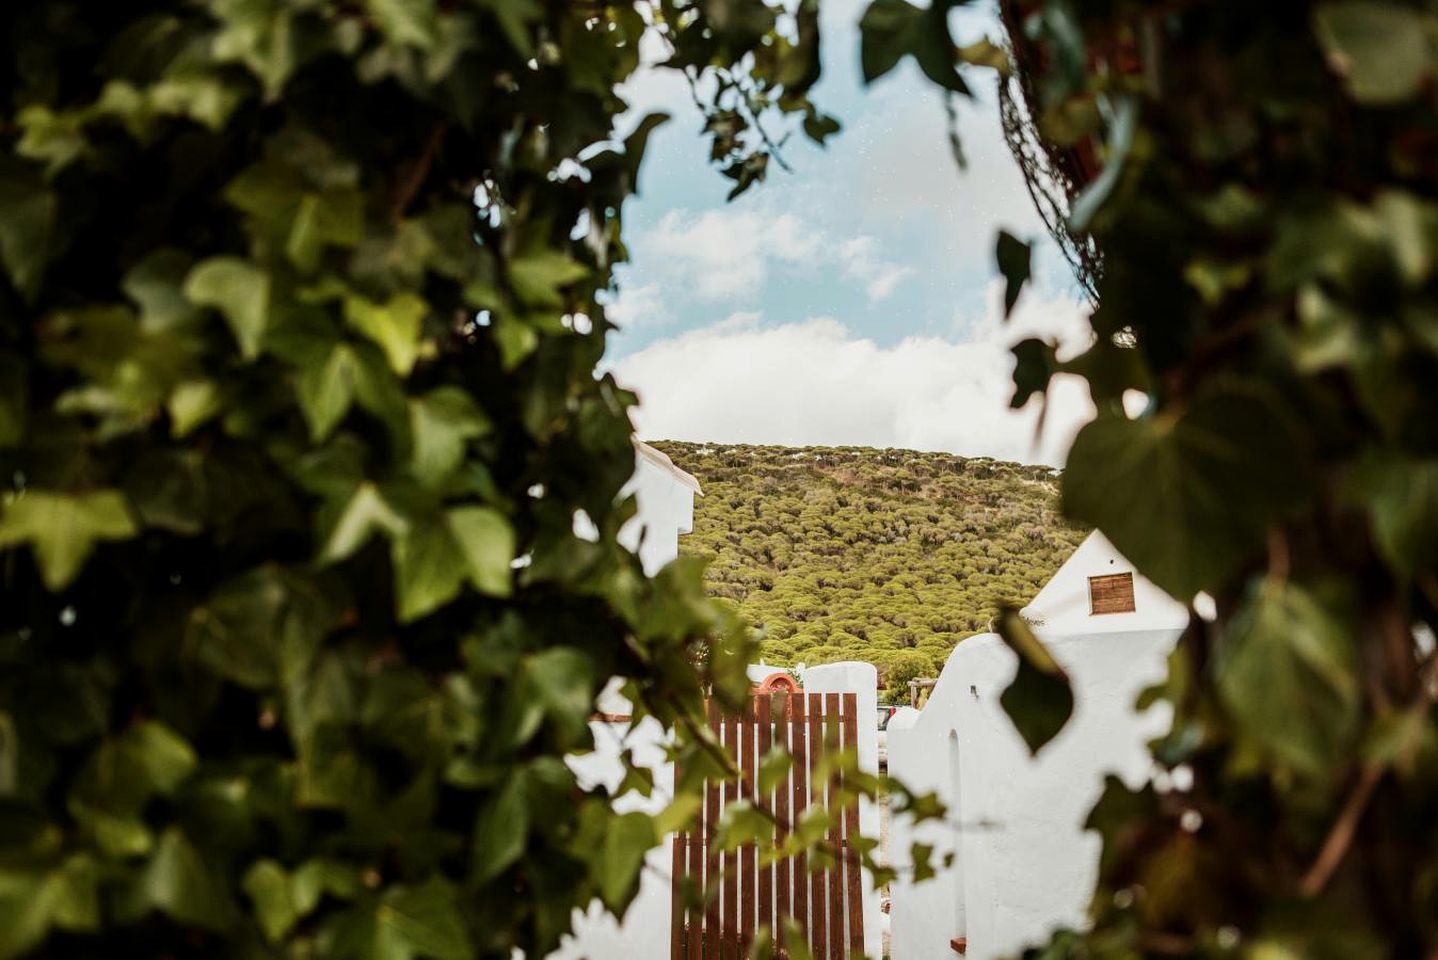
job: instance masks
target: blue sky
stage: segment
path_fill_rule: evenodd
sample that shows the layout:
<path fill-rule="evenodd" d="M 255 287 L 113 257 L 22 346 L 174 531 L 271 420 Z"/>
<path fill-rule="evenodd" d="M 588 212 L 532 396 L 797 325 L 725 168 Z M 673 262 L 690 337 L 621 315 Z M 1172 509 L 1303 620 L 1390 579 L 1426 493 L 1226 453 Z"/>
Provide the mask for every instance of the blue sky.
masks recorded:
<path fill-rule="evenodd" d="M 858 67 L 860 0 L 825 0 L 824 76 L 814 99 L 845 124 L 823 149 L 796 135 L 784 149 L 792 174 L 771 165 L 769 181 L 730 204 L 724 198 L 730 184 L 704 163 L 707 147 L 682 77 L 654 70 L 626 88 L 635 118 L 660 108 L 674 115 L 650 140 L 637 197 L 624 208 L 632 262 L 619 269 L 620 297 L 609 313 L 623 329 L 612 337 L 606 361 L 642 398 L 636 427 L 647 438 L 775 443 L 901 446 L 1059 463 L 1073 429 L 1086 414 L 1086 398 L 1067 384 L 1045 440 L 1033 442 L 1034 411 L 1008 412 L 1009 342 L 1037 331 L 1079 342 L 1083 326 L 1077 291 L 1031 207 L 1021 178 L 1002 140 L 993 92 L 981 73 L 974 77 L 981 101 L 958 104 L 968 170 L 958 171 L 949 152 L 942 95 L 908 62 L 869 89 L 862 85 Z M 1036 281 L 1009 325 L 997 319 L 993 241 L 999 226 L 1036 243 Z M 956 19 L 963 41 L 998 32 L 987 12 L 964 11 Z"/>

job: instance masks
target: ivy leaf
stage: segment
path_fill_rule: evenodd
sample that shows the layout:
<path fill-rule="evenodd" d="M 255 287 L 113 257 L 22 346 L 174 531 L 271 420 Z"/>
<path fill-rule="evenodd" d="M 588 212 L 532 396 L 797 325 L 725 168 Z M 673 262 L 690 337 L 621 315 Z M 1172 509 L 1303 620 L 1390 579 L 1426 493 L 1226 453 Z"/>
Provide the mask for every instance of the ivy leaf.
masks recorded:
<path fill-rule="evenodd" d="M 192 269 L 185 281 L 184 292 L 189 301 L 197 306 L 217 308 L 225 318 L 245 359 L 252 360 L 258 356 L 269 318 L 270 302 L 270 275 L 246 260 L 233 257 L 215 257 L 202 262 Z"/>
<path fill-rule="evenodd" d="M 1074 700 L 1066 674 L 1022 617 L 1013 608 L 1004 608 L 997 621 L 998 633 L 1017 656 L 1017 671 L 1013 680 L 1000 697 L 1001 705 L 1034 755 L 1061 731 L 1073 712 Z"/>
<path fill-rule="evenodd" d="M 42 943 L 52 927 L 75 932 L 93 932 L 99 929 L 100 916 L 98 890 L 99 871 L 93 858 L 85 854 L 73 854 L 58 866 L 24 870 L 14 866 L 0 867 L 0 958 L 7 960 L 26 954 Z"/>
<path fill-rule="evenodd" d="M 294 265 L 304 272 L 313 273 L 319 265 L 325 244 L 354 245 L 363 238 L 363 196 L 356 190 L 332 190 L 321 193 L 310 192 L 303 195 L 295 209 L 285 249 L 287 256 Z"/>
<path fill-rule="evenodd" d="M 465 571 L 471 583 L 480 593 L 497 597 L 509 596 L 512 591 L 512 565 L 516 549 L 516 536 L 507 518 L 501 513 L 490 508 L 474 506 L 451 509 L 446 516 L 448 524 L 464 560 Z"/>
<path fill-rule="evenodd" d="M 252 901 L 256 918 L 267 940 L 271 943 L 277 943 L 293 926 L 300 918 L 301 914 L 296 904 L 290 877 L 275 860 L 266 859 L 256 862 L 246 873 L 242 882 L 242 888 Z"/>
<path fill-rule="evenodd" d="M 437 960 L 472 960 L 474 953 L 459 906 L 456 888 L 436 876 L 417 887 L 402 888 L 389 893 L 374 912 L 383 939 L 395 943 L 404 952 L 395 955 L 420 956 Z"/>
<path fill-rule="evenodd" d="M 782 747 L 774 747 L 761 759 L 757 774 L 757 782 L 759 794 L 766 795 L 773 791 L 776 787 L 785 782 L 794 761 L 792 754 Z"/>
<path fill-rule="evenodd" d="M 1011 350 L 1015 358 L 1013 378 L 1015 388 L 1010 403 L 1011 409 L 1019 409 L 1025 406 L 1031 396 L 1036 393 L 1042 396 L 1047 392 L 1049 383 L 1058 367 L 1054 346 L 1036 338 L 1028 338 L 1014 345 Z"/>
<path fill-rule="evenodd" d="M 359 485 L 350 497 L 327 538 L 321 556 L 322 563 L 337 563 L 354 554 L 375 532 L 384 531 L 393 538 L 404 537 L 410 525 L 385 499 L 374 483 L 366 482 Z"/>
<path fill-rule="evenodd" d="M 50 257 L 52 238 L 58 212 L 58 200 L 55 194 L 34 175 L 18 173 L 0 173 L 0 258 L 15 288 L 26 301 L 32 301 L 38 289 Z"/>
<path fill-rule="evenodd" d="M 1115 411 L 1103 411 L 1079 433 L 1069 454 L 1063 485 L 1063 509 L 1069 517 L 1095 526 L 1152 581 L 1176 598 L 1190 598 L 1220 581 L 1262 548 L 1269 524 L 1299 506 L 1311 494 L 1312 468 L 1308 453 L 1266 393 L 1232 388 L 1200 396 L 1185 413 L 1130 420 Z"/>
<path fill-rule="evenodd" d="M 505 780 L 497 792 L 483 803 L 478 813 L 474 833 L 471 869 L 473 880 L 480 883 L 493 879 L 519 859 L 525 848 L 529 824 L 524 775 L 514 775 Z"/>
<path fill-rule="evenodd" d="M 224 583 L 215 589 L 204 604 L 195 607 L 190 616 L 187 640 L 199 660 L 219 675 L 244 686 L 260 688 L 272 685 L 277 678 L 275 648 L 278 621 L 286 596 L 285 585 L 274 568 L 258 568 Z"/>
<path fill-rule="evenodd" d="M 216 60 L 239 62 L 249 69 L 261 83 L 266 99 L 272 101 L 277 98 L 296 65 L 295 45 L 299 38 L 294 28 L 291 9 L 283 6 L 274 7 L 249 0 L 211 0 L 208 7 L 223 26 L 213 39 L 212 50 Z"/>
<path fill-rule="evenodd" d="M 30 543 L 46 587 L 55 593 L 68 585 L 80 571 L 98 541 L 130 539 L 138 533 L 122 494 L 112 489 L 85 494 L 64 495 L 38 491 L 27 491 L 6 506 L 0 520 L 0 549 L 26 542 Z"/>
<path fill-rule="evenodd" d="M 956 54 L 961 61 L 976 66 L 986 67 L 994 70 L 1003 78 L 1009 77 L 1013 71 L 1013 66 L 1005 49 L 987 38 L 984 38 L 976 42 L 959 48 Z"/>
<path fill-rule="evenodd" d="M 1244 735 L 1300 771 L 1318 776 L 1331 768 L 1355 733 L 1359 717 L 1356 637 L 1351 624 L 1339 622 L 1315 596 L 1296 584 L 1263 579 L 1251 591 L 1216 643 L 1214 667 L 1219 694 Z"/>
<path fill-rule="evenodd" d="M 428 50 L 434 44 L 435 12 L 433 0 L 365 0 L 364 4 L 389 42 L 398 45 L 409 45 Z"/>
<path fill-rule="evenodd" d="M 911 49 L 913 30 L 921 27 L 924 11 L 903 0 L 874 0 L 865 11 L 860 21 L 861 39 L 861 67 L 864 81 L 869 84 L 890 72 Z"/>
<path fill-rule="evenodd" d="M 1438 570 L 1438 460 L 1411 461 L 1396 457 L 1374 457 L 1359 465 L 1350 485 L 1352 499 L 1371 510 L 1377 544 L 1393 568 L 1410 576 L 1426 571 Z"/>
<path fill-rule="evenodd" d="M 323 363 L 302 366 L 297 375 L 297 399 L 310 428 L 311 438 L 316 441 L 323 441 L 344 418 L 353 403 L 359 377 L 358 363 L 350 346 L 343 343 L 335 343 Z"/>
<path fill-rule="evenodd" d="M 638 892 L 638 882 L 647 852 L 659 842 L 653 819 L 647 814 L 635 811 L 614 818 L 609 824 L 592 865 L 596 886 L 604 903 L 619 916 Z"/>
<path fill-rule="evenodd" d="M 409 375 L 419 354 L 419 339 L 423 320 L 428 312 L 428 304 L 415 293 L 399 294 L 382 304 L 356 296 L 346 297 L 344 305 L 345 319 L 356 329 L 377 344 L 384 351 L 392 370 L 402 378 Z"/>
<path fill-rule="evenodd" d="M 435 389 L 424 396 L 409 401 L 413 449 L 411 461 L 413 474 L 424 486 L 433 487 L 442 483 L 463 461 L 466 441 L 487 434 L 492 425 L 468 392 L 457 386 L 447 386 Z"/>
<path fill-rule="evenodd" d="M 581 280 L 589 274 L 588 268 L 565 254 L 551 250 L 541 250 L 515 259 L 509 265 L 509 277 L 516 294 L 523 303 L 538 307 L 559 307 L 563 305 L 562 288 Z"/>
<path fill-rule="evenodd" d="M 591 658 L 573 648 L 557 647 L 528 657 L 524 667 L 526 683 L 534 692 L 548 717 L 569 743 L 578 744 L 587 732 L 589 716 L 594 707 L 594 700 L 597 684 L 595 666 Z"/>
<path fill-rule="evenodd" d="M 466 575 L 466 559 L 448 526 L 433 519 L 410 523 L 407 533 L 393 537 L 391 546 L 397 617 L 400 623 L 411 623 L 449 603 L 458 595 Z"/>
<path fill-rule="evenodd" d="M 831 116 L 815 112 L 807 116 L 804 120 L 802 126 L 805 133 L 813 142 L 823 146 L 828 138 L 840 132 L 842 128 L 839 120 Z"/>
<path fill-rule="evenodd" d="M 192 380 L 177 385 L 167 401 L 166 408 L 170 418 L 172 436 L 182 438 L 216 415 L 222 409 L 219 391 L 215 383 L 209 380 Z"/>
<path fill-rule="evenodd" d="M 970 95 L 969 87 L 956 70 L 956 50 L 947 23 L 947 14 L 952 3 L 937 2 L 927 9 L 918 8 L 904 0 L 873 0 L 860 20 L 861 40 L 861 68 L 865 82 L 870 83 L 891 71 L 905 55 L 911 54 L 927 77 L 940 86 L 954 93 Z"/>
<path fill-rule="evenodd" d="M 1031 249 L 1029 244 L 1019 240 L 1006 230 L 999 230 L 996 246 L 996 259 L 999 271 L 1005 279 L 1005 318 L 1009 317 L 1020 295 L 1023 286 L 1031 277 Z"/>
<path fill-rule="evenodd" d="M 133 895 L 136 902 L 131 906 L 141 911 L 148 909 L 156 910 L 183 924 L 189 924 L 217 932 L 224 930 L 231 917 L 230 905 L 217 885 L 202 855 L 179 827 L 170 827 L 163 832 L 154 852 L 142 871 Z"/>
<path fill-rule="evenodd" d="M 1351 95 L 1360 103 L 1379 105 L 1399 103 L 1415 95 L 1432 73 L 1435 65 L 1434 33 L 1438 20 L 1421 10 L 1392 3 L 1351 0 L 1347 2 L 1321 4 L 1314 12 L 1314 29 L 1331 67 L 1344 81 Z"/>

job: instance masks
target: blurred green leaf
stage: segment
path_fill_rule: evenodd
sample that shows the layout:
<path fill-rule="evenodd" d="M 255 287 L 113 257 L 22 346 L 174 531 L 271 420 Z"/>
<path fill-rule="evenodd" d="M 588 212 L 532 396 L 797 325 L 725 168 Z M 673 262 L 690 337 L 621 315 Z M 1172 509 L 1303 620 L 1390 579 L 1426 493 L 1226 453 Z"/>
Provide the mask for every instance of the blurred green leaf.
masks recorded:
<path fill-rule="evenodd" d="M 5 505 L 0 521 L 0 549 L 28 542 L 33 550 L 46 586 L 56 593 L 69 584 L 81 570 L 98 541 L 130 539 L 138 532 L 123 496 L 114 490 L 70 495 L 28 490 Z"/>
<path fill-rule="evenodd" d="M 232 919 L 232 908 L 202 855 L 179 827 L 170 827 L 163 832 L 154 851 L 140 873 L 134 892 L 136 908 L 157 910 L 178 922 L 216 931 L 224 930 Z"/>
<path fill-rule="evenodd" d="M 344 303 L 345 317 L 350 324 L 382 348 L 394 373 L 408 377 L 419 354 L 421 325 L 429 309 L 428 304 L 416 295 L 404 294 L 395 297 L 382 304 L 359 297 L 347 297 Z"/>
<path fill-rule="evenodd" d="M 512 564 L 515 559 L 516 541 L 514 532 L 504 515 L 497 511 L 486 507 L 462 507 L 447 511 L 446 520 L 464 560 L 465 571 L 471 583 L 480 593 L 500 597 L 511 595 L 513 577 Z"/>
<path fill-rule="evenodd" d="M 1346 2 L 1320 4 L 1313 13 L 1315 32 L 1327 55 L 1330 68 L 1343 78 L 1352 96 L 1361 103 L 1380 105 L 1399 102 L 1413 96 L 1432 72 L 1435 64 L 1435 20 L 1432 14 L 1406 6 L 1374 0 L 1350 0 Z"/>
<path fill-rule="evenodd" d="M 999 271 L 1005 279 L 1005 318 L 1010 315 L 1020 295 L 1023 286 L 1030 278 L 1030 264 L 1031 250 L 1029 245 L 1021 241 L 1005 230 L 999 230 L 996 248 L 996 259 Z"/>
<path fill-rule="evenodd" d="M 410 623 L 431 613 L 450 602 L 458 595 L 468 572 L 465 556 L 448 525 L 438 520 L 427 517 L 410 522 L 405 532 L 392 537 L 391 547 L 396 605 L 396 615 L 400 623 Z"/>
<path fill-rule="evenodd" d="M 1355 501 L 1371 509 L 1377 542 L 1386 559 L 1397 570 L 1409 575 L 1438 570 L 1438 460 L 1413 461 L 1391 456 L 1371 458 L 1359 465 L 1352 478 L 1351 495 Z"/>
<path fill-rule="evenodd" d="M 192 304 L 216 308 L 224 316 L 239 346 L 243 357 L 252 361 L 258 356 L 270 313 L 270 276 L 248 261 L 233 257 L 215 257 L 201 262 L 192 269 L 185 280 L 184 293 Z"/>
<path fill-rule="evenodd" d="M 0 167 L 0 258 L 15 289 L 27 300 L 31 300 L 37 292 L 50 256 L 58 210 L 58 199 L 54 193 L 26 171 L 7 171 Z"/>
<path fill-rule="evenodd" d="M 638 891 L 638 882 L 647 852 L 659 842 L 653 819 L 643 812 L 630 812 L 614 818 L 609 824 L 594 860 L 593 868 L 600 897 L 610 909 L 619 912 L 625 909 Z"/>
<path fill-rule="evenodd" d="M 1317 775 L 1334 766 L 1355 733 L 1359 707 L 1356 647 L 1351 624 L 1337 620 L 1315 596 L 1296 584 L 1261 580 L 1255 585 L 1217 644 L 1214 671 L 1219 692 L 1244 735 L 1302 772 Z"/>
<path fill-rule="evenodd" d="M 1227 389 L 1199 398 L 1183 413 L 1129 420 L 1120 413 L 1103 412 L 1080 432 L 1069 454 L 1063 492 L 1065 512 L 1071 517 L 1096 526 L 1150 579 L 1175 597 L 1190 597 L 1211 586 L 1261 549 L 1270 524 L 1304 504 L 1312 489 L 1310 455 L 1267 393 Z"/>
<path fill-rule="evenodd" d="M 498 791 L 481 803 L 474 831 L 471 870 L 475 882 L 482 882 L 498 875 L 518 860 L 526 847 L 526 834 L 530 826 L 523 774 L 510 777 L 498 786 Z"/>
<path fill-rule="evenodd" d="M 393 538 L 404 537 L 410 525 L 385 499 L 380 491 L 374 484 L 366 482 L 356 488 L 331 530 L 322 553 L 322 560 L 328 563 L 339 562 L 349 557 L 365 543 L 374 533 L 383 531 Z"/>
<path fill-rule="evenodd" d="M 78 933 L 93 933 L 100 928 L 99 886 L 100 874 L 94 861 L 86 854 L 73 854 L 62 863 L 31 870 L 13 867 L 0 868 L 0 959 L 9 960 L 29 953 L 42 942 L 52 927 Z"/>
<path fill-rule="evenodd" d="M 1066 674 L 1016 610 L 1010 608 L 1002 611 L 997 621 L 998 633 L 1017 656 L 1017 670 L 1013 680 L 1000 697 L 1001 704 L 1032 753 L 1036 754 L 1061 731 L 1074 711 L 1074 699 Z"/>
<path fill-rule="evenodd" d="M 426 486 L 438 486 L 463 462 L 466 441 L 486 434 L 491 428 L 491 423 L 467 392 L 456 387 L 442 387 L 410 402 L 410 415 L 414 448 L 412 462 L 414 475 Z"/>
<path fill-rule="evenodd" d="M 538 307 L 560 307 L 563 303 L 562 288 L 579 281 L 588 275 L 588 268 L 564 254 L 553 251 L 539 251 L 521 257 L 509 263 L 509 277 L 516 294 L 523 303 Z"/>

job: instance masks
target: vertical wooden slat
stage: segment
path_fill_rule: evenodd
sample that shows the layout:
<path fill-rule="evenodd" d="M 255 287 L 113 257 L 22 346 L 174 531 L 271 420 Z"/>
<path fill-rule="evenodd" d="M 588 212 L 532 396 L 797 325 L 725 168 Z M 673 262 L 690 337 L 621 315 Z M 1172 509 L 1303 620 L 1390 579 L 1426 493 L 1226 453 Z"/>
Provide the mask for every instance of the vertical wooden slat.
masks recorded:
<path fill-rule="evenodd" d="M 824 779 L 819 775 L 819 768 L 827 746 L 824 735 L 824 698 L 822 694 L 806 694 L 808 700 L 809 787 L 812 804 L 822 806 L 826 803 Z M 809 876 L 811 947 L 815 960 L 828 957 L 826 878 L 828 871 L 815 871 Z"/>
<path fill-rule="evenodd" d="M 724 854 L 723 875 L 723 932 L 724 954 L 726 960 L 737 960 L 739 931 L 737 906 L 738 850 Z M 724 746 L 737 767 L 739 763 L 737 730 L 738 724 L 735 715 L 729 714 L 724 719 Z M 739 797 L 739 783 L 729 779 L 724 785 L 724 803 L 725 809 Z"/>
<path fill-rule="evenodd" d="M 808 804 L 807 702 L 808 695 L 802 692 L 790 694 L 791 714 L 791 731 L 794 759 L 792 785 L 791 822 L 797 823 Z M 811 943 L 807 891 L 807 856 L 801 853 L 794 857 L 792 883 L 793 915 L 807 942 Z"/>
<path fill-rule="evenodd" d="M 743 845 L 740 858 L 741 871 L 739 900 L 741 957 L 747 957 L 754 937 L 759 895 L 758 888 L 757 849 L 753 841 Z M 743 772 L 743 797 L 757 807 L 760 802 L 757 789 L 757 769 L 756 746 L 758 731 L 755 697 L 751 696 L 746 701 L 740 726 L 741 768 Z"/>
<path fill-rule="evenodd" d="M 863 896 L 861 868 L 857 845 L 859 836 L 858 807 L 857 802 L 846 807 L 844 814 L 844 854 L 847 889 L 847 910 L 850 957 L 857 958 L 864 956 Z M 843 697 L 842 748 L 857 750 L 859 742 L 858 737 L 857 694 L 847 692 Z"/>
<path fill-rule="evenodd" d="M 702 894 L 704 869 L 707 792 L 709 786 L 706 782 L 701 793 L 701 803 L 698 816 L 688 836 L 688 855 L 687 878 L 692 884 L 689 892 Z M 702 897 L 690 903 L 686 912 L 685 936 L 686 942 L 686 960 L 703 960 L 702 945 L 704 903 Z"/>
<path fill-rule="evenodd" d="M 775 917 L 776 945 L 781 944 L 784 921 L 793 916 L 790 895 L 790 875 L 793 864 L 791 858 L 785 858 L 774 866 L 776 884 L 775 897 Z M 776 741 L 794 757 L 794 739 L 792 735 L 792 705 L 795 698 L 787 693 L 777 693 L 773 705 L 776 718 Z M 777 784 L 775 813 L 778 824 L 776 842 L 782 845 L 786 840 L 790 818 L 791 778 L 793 774 L 791 765 L 790 774 Z"/>
<path fill-rule="evenodd" d="M 686 924 L 682 892 L 683 881 L 687 871 L 688 839 L 684 831 L 675 832 L 672 842 L 671 889 L 671 927 L 670 960 L 684 960 L 684 937 Z M 675 761 L 673 773 L 673 795 L 677 797 L 681 773 L 679 761 Z"/>
<path fill-rule="evenodd" d="M 720 960 L 720 909 L 718 876 L 719 872 L 719 862 L 714 840 L 715 827 L 718 821 L 721 797 L 719 784 L 709 781 L 706 785 L 705 810 L 705 851 L 702 889 L 704 900 L 704 928 L 702 934 L 705 960 Z M 719 732 L 720 724 L 717 703 L 711 699 L 708 705 L 708 722 L 711 730 Z"/>
<path fill-rule="evenodd" d="M 773 746 L 772 693 L 764 692 L 756 697 L 756 720 L 757 732 L 756 751 L 760 761 L 767 757 Z M 774 879 L 774 864 L 770 863 L 759 868 L 758 881 L 758 925 L 760 929 L 767 929 L 772 937 L 774 929 L 773 914 Z M 771 789 L 760 795 L 756 773 L 755 790 L 758 803 L 771 814 L 775 809 L 775 791 Z"/>
<path fill-rule="evenodd" d="M 829 956 L 834 960 L 843 960 L 846 940 L 843 906 L 844 892 L 844 867 L 845 853 L 842 842 L 842 812 L 837 805 L 839 775 L 836 768 L 828 778 L 830 811 L 833 815 L 828 832 L 828 840 L 835 853 L 835 864 L 828 873 L 829 931 Z M 841 694 L 828 692 L 825 697 L 825 730 L 826 752 L 837 753 L 840 747 L 841 727 Z"/>

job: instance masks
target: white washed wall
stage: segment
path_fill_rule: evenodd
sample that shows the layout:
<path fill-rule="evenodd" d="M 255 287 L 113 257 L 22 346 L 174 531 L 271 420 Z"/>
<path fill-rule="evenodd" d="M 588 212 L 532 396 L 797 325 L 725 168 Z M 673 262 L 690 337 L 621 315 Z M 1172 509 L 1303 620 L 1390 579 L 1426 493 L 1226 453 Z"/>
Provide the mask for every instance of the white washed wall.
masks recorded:
<path fill-rule="evenodd" d="M 901 873 L 909 866 L 908 851 L 914 839 L 936 846 L 936 863 L 949 850 L 958 854 L 954 867 L 922 885 L 896 880 L 891 891 L 891 956 L 896 960 L 926 960 L 952 955 L 949 940 L 963 935 L 968 941 L 967 957 L 983 960 L 1014 954 L 1061 926 L 1082 926 L 1096 877 L 1099 842 L 1082 827 L 1108 772 L 1137 787 L 1151 773 L 1146 741 L 1165 730 L 1168 717 L 1160 708 L 1138 716 L 1132 709 L 1138 692 L 1165 676 L 1165 659 L 1177 640 L 1178 628 L 1044 637 L 1069 674 L 1075 692 L 1075 714 L 1062 732 L 1033 758 L 997 701 L 1015 672 L 1015 657 L 995 634 L 967 638 L 953 651 L 923 711 L 903 710 L 888 725 L 889 772 L 909 786 L 937 791 L 950 807 L 950 821 L 917 828 L 900 817 L 890 824 L 891 856 Z"/>

